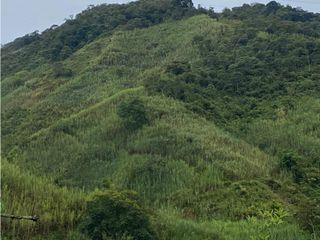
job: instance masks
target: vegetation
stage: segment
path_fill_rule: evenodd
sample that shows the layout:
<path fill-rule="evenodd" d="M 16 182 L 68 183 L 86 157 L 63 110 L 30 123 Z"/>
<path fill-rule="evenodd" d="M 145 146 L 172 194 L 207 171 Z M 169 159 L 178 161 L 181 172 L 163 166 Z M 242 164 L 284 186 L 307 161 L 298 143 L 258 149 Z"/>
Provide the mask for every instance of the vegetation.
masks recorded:
<path fill-rule="evenodd" d="M 82 228 L 92 239 L 104 239 L 107 237 L 120 238 L 127 237 L 125 238 L 147 240 L 156 239 L 154 231 L 151 228 L 147 213 L 139 205 L 138 199 L 135 193 L 131 192 L 125 192 L 107 191 L 107 192 L 96 194 L 93 199 L 88 204 L 88 217 L 84 222 Z"/>
<path fill-rule="evenodd" d="M 142 101 L 138 99 L 131 99 L 130 101 L 124 102 L 118 106 L 118 114 L 120 118 L 122 118 L 124 123 L 127 129 L 134 130 L 141 128 L 144 124 L 146 124 L 148 121 L 145 108 Z"/>
<path fill-rule="evenodd" d="M 2 232 L 9 238 L 22 238 L 29 239 L 38 234 L 47 235 L 56 232 L 60 232 L 64 234 L 73 229 L 79 224 L 85 207 L 85 194 L 81 191 L 64 188 L 59 188 L 47 179 L 40 177 L 36 177 L 28 173 L 23 172 L 17 167 L 2 159 L 1 168 L 1 178 L 2 182 L 1 189 L 2 194 L 1 203 L 1 211 L 12 214 L 23 216 L 36 215 L 40 217 L 39 222 L 27 222 L 2 218 L 1 222 Z"/>
<path fill-rule="evenodd" d="M 101 35 L 109 35 L 118 30 L 129 30 L 139 28 L 145 28 L 162 22 L 168 19 L 179 19 L 185 16 L 193 15 L 195 11 L 192 7 L 192 1 L 179 0 L 175 1 L 161 0 L 154 1 L 146 0 L 135 2 L 127 4 L 104 4 L 97 6 L 90 6 L 84 11 L 75 17 L 71 16 L 62 26 L 53 25 L 40 35 L 37 31 L 17 39 L 3 48 L 3 76 L 9 73 L 13 73 L 24 68 L 31 69 L 40 63 L 44 63 L 48 60 L 55 61 L 66 59 L 79 49 L 97 38 Z"/>
<path fill-rule="evenodd" d="M 83 240 L 96 239 L 178 239 L 253 239 L 257 240 L 316 239 L 320 233 L 320 160 L 320 94 L 319 78 L 320 74 L 320 15 L 276 3 L 244 5 L 218 13 L 201 8 L 196 9 L 190 0 L 140 0 L 129 4 L 92 6 L 60 26 L 54 26 L 41 34 L 34 32 L 2 47 L 2 158 L 2 212 L 24 215 L 36 214 L 41 217 L 38 223 L 1 220 L 3 239 L 79 239 Z"/>

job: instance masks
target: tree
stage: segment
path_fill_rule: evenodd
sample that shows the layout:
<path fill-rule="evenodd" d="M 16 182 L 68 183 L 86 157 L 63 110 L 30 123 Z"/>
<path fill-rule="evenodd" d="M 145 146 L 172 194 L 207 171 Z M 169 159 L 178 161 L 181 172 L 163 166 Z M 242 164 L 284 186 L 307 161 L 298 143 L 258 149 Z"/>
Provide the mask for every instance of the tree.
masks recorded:
<path fill-rule="evenodd" d="M 291 151 L 284 153 L 281 159 L 280 164 L 280 169 L 286 170 L 291 172 L 293 176 L 294 180 L 294 181 L 298 183 L 302 181 L 304 177 L 304 173 L 303 172 L 299 166 L 299 162 L 303 161 L 302 160 L 300 156 L 295 153 Z"/>
<path fill-rule="evenodd" d="M 146 112 L 145 107 L 143 103 L 140 99 L 136 98 L 135 98 L 122 102 L 118 107 L 117 112 L 118 116 L 122 119 L 127 129 L 132 130 L 136 130 L 140 128 L 144 125 L 148 123 L 147 113 Z"/>
<path fill-rule="evenodd" d="M 192 8 L 193 8 L 194 4 L 193 4 L 192 0 L 177 0 L 175 1 L 183 7 Z"/>
<path fill-rule="evenodd" d="M 275 1 L 272 1 L 268 3 L 265 8 L 266 8 L 265 11 L 266 14 L 268 15 L 274 13 L 279 9 L 281 8 L 281 4 Z"/>
<path fill-rule="evenodd" d="M 55 78 L 64 77 L 71 77 L 73 75 L 72 70 L 69 69 L 64 67 L 62 63 L 60 62 L 56 62 L 53 66 L 52 72 L 52 76 Z"/>
<path fill-rule="evenodd" d="M 187 62 L 178 61 L 174 61 L 167 65 L 166 70 L 169 73 L 171 73 L 175 75 L 179 75 L 184 73 L 190 71 L 190 64 Z"/>
<path fill-rule="evenodd" d="M 125 237 L 135 240 L 153 240 L 157 239 L 156 235 L 152 228 L 149 218 L 145 210 L 140 206 L 136 192 L 128 191 L 119 192 L 112 190 L 108 190 L 106 191 L 95 195 L 92 200 L 88 201 L 86 216 L 82 224 L 81 228 L 84 233 L 94 240 L 102 240 L 108 238 L 115 239 Z"/>

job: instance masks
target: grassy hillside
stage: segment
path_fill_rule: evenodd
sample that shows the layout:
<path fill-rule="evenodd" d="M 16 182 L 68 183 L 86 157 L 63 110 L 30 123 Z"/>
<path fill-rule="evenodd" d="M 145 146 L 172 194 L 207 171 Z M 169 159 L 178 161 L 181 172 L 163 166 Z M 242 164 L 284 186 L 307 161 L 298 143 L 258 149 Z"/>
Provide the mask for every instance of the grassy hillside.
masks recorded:
<path fill-rule="evenodd" d="M 316 239 L 319 229 L 320 124 L 319 77 L 320 42 L 318 28 L 319 16 L 273 3 L 248 5 L 218 14 L 202 9 L 195 9 L 185 1 L 160 1 L 163 5 L 156 6 L 147 0 L 126 5 L 107 5 L 86 10 L 75 19 L 48 33 L 41 34 L 35 42 L 21 46 L 20 39 L 4 47 L 2 85 L 2 154 L 7 160 L 2 162 L 2 200 L 5 211 L 29 214 L 30 209 L 37 211 L 41 217 L 40 226 L 4 222 L 4 236 L 11 237 L 27 232 L 26 239 L 38 234 L 40 239 L 53 233 L 52 239 L 77 239 L 86 237 L 80 234 L 83 218 L 87 214 L 86 203 L 98 189 L 132 190 L 138 193 L 140 200 L 132 200 L 130 196 L 106 193 L 108 203 L 127 207 L 144 218 L 144 207 L 152 226 L 152 239 Z M 44 43 L 50 39 L 66 36 L 63 46 L 69 46 L 69 29 L 87 26 L 82 22 L 88 18 L 94 26 L 111 11 L 115 16 L 128 16 L 111 28 L 103 29 L 93 35 L 92 30 L 84 31 L 87 37 L 67 55 L 54 59 L 44 59 L 39 54 Z M 138 14 L 140 21 L 152 21 L 145 25 L 128 27 L 129 16 L 136 20 Z M 115 237 L 121 239 L 137 235 L 122 236 Z M 9 68 L 13 61 L 19 65 Z M 252 23 L 253 16 L 258 16 L 256 22 Z M 108 228 L 116 229 L 116 224 Z"/>
<path fill-rule="evenodd" d="M 77 227 L 86 209 L 86 198 L 89 198 L 83 192 L 55 186 L 48 180 L 44 178 L 40 178 L 24 172 L 6 161 L 2 161 L 2 184 L 1 188 L 2 194 L 2 211 L 8 213 L 24 215 L 37 214 L 41 219 L 37 222 L 22 222 L 6 219 L 2 219 L 2 237 L 5 239 L 50 239 L 54 240 L 59 239 L 75 239 L 88 240 L 85 236 L 77 231 Z M 257 239 L 269 237 L 272 239 L 310 239 L 310 235 L 302 231 L 295 225 L 289 224 L 282 221 L 286 214 L 280 211 L 273 214 L 266 212 L 261 212 L 263 217 L 259 221 L 256 217 L 251 217 L 246 220 L 236 221 L 216 220 L 192 221 L 194 217 L 183 215 L 175 210 L 170 208 L 165 207 L 154 213 L 157 219 L 153 222 L 159 239 L 244 239 L 253 238 Z"/>
<path fill-rule="evenodd" d="M 2 218 L 1 222 L 2 232 L 6 237 L 16 239 L 22 238 L 29 239 L 39 234 L 44 235 L 49 235 L 55 232 L 60 232 L 63 234 L 73 229 L 79 222 L 81 215 L 85 208 L 85 196 L 83 192 L 65 188 L 59 188 L 50 181 L 44 178 L 35 176 L 26 172 L 2 159 L 1 170 L 1 179 L 2 183 L 1 188 L 2 195 L 1 202 L 1 211 L 10 214 L 25 216 L 37 215 L 41 218 L 38 222 L 26 221 L 19 221 Z"/>
<path fill-rule="evenodd" d="M 36 31 L 7 44 L 3 49 L 2 54 L 4 61 L 2 74 L 6 76 L 21 70 L 32 69 L 39 65 L 53 61 L 63 60 L 69 57 L 75 52 L 87 44 L 93 41 L 101 35 L 110 35 L 119 30 L 129 30 L 137 28 L 145 28 L 162 22 L 169 19 L 178 19 L 196 14 L 195 10 L 192 6 L 192 2 L 184 1 L 179 1 L 158 0 L 154 1 L 146 0 L 132 2 L 127 4 L 103 4 L 96 6 L 91 5 L 85 10 L 74 17 L 72 15 L 62 26 L 53 25 L 40 34 Z"/>

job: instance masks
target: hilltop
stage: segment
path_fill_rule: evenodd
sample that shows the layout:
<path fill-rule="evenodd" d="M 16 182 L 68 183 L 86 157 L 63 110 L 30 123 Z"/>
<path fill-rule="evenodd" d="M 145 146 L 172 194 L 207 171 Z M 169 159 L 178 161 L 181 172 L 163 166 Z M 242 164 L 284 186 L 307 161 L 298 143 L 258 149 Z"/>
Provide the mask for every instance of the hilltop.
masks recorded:
<path fill-rule="evenodd" d="M 106 236 L 111 239 L 314 239 L 319 235 L 320 173 L 320 81 L 320 15 L 276 3 L 247 5 L 225 10 L 220 15 L 211 10 L 194 8 L 192 1 L 141 0 L 133 3 L 119 5 L 115 4 L 91 7 L 60 26 L 53 26 L 41 34 L 32 33 L 4 46 L 2 50 L 2 156 L 2 202 L 5 212 L 27 214 L 30 209 L 45 218 L 38 227 L 26 223 L 13 225 L 3 219 L 3 236 L 13 240 L 23 236 L 33 239 L 83 239 L 103 239 L 101 233 L 107 229 Z M 104 227 L 92 217 L 105 206 L 107 219 Z M 118 207 L 125 210 L 116 214 Z M 138 231 L 135 221 L 140 223 Z"/>

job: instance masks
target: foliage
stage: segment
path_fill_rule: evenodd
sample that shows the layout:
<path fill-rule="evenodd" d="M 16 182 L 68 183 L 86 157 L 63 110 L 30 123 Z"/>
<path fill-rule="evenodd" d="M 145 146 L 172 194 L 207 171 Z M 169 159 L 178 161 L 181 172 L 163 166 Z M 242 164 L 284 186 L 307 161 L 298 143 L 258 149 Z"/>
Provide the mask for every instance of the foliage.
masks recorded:
<path fill-rule="evenodd" d="M 160 218 L 161 220 L 158 227 L 161 234 L 161 239 L 165 240 L 174 239 L 185 239 L 190 240 L 197 239 L 201 239 L 211 240 L 216 239 L 235 240 L 233 239 L 241 240 L 245 240 L 249 239 L 256 240 L 274 239 L 272 240 L 291 239 L 299 240 L 306 239 L 310 239 L 310 235 L 306 234 L 301 231 L 294 225 L 286 223 L 270 225 L 268 220 L 260 220 L 253 218 L 247 220 L 237 221 L 222 221 L 218 220 L 206 221 L 195 221 L 184 219 L 178 216 L 174 209 L 168 210 L 161 210 Z"/>
<path fill-rule="evenodd" d="M 287 170 L 292 172 L 294 179 L 296 182 L 300 182 L 303 178 L 304 177 L 303 174 L 297 165 L 297 162 L 301 162 L 301 161 L 297 155 L 293 153 L 289 152 L 291 153 L 286 153 L 282 156 L 280 164 L 280 168 Z"/>
<path fill-rule="evenodd" d="M 192 1 L 159 0 L 155 1 L 143 0 L 142 1 L 132 2 L 128 4 L 103 4 L 91 7 L 79 14 L 74 18 L 68 19 L 60 27 L 54 26 L 50 27 L 41 34 L 36 32 L 17 39 L 13 42 L 5 45 L 2 51 L 3 65 L 4 70 L 1 74 L 6 75 L 15 71 L 26 67 L 30 69 L 38 64 L 38 62 L 57 61 L 66 59 L 86 44 L 96 39 L 103 34 L 110 34 L 117 29 L 131 29 L 148 27 L 161 22 L 167 19 L 179 19 L 185 16 L 195 14 L 195 10 L 192 7 Z M 14 50 L 19 49 L 19 51 Z"/>
<path fill-rule="evenodd" d="M 144 125 L 148 123 L 148 120 L 146 111 L 143 102 L 139 99 L 131 99 L 129 100 L 121 103 L 118 107 L 117 113 L 121 119 L 123 119 L 125 126 L 130 130 L 136 130 L 140 128 Z"/>
<path fill-rule="evenodd" d="M 72 71 L 70 69 L 64 68 L 62 64 L 61 63 L 57 63 L 53 65 L 53 69 L 52 74 L 54 78 L 63 77 L 71 77 L 72 75 Z"/>
<path fill-rule="evenodd" d="M 131 239 L 139 239 L 144 240 L 157 239 L 153 230 L 152 229 L 148 215 L 140 205 L 139 201 L 136 194 L 132 192 L 118 192 L 110 190 L 105 192 L 96 194 L 88 203 L 86 217 L 82 227 L 84 232 L 93 239 L 98 240 L 105 239 L 109 237 L 116 238 L 127 236 Z"/>
<path fill-rule="evenodd" d="M 1 205 L 1 213 L 13 214 L 23 216 L 37 215 L 41 219 L 36 223 L 29 221 L 10 220 L 3 218 L 1 220 L 2 234 L 13 239 L 18 239 L 20 238 L 29 239 L 36 234 L 50 234 L 55 231 L 64 232 L 74 229 L 80 221 L 80 219 L 85 208 L 85 196 L 83 192 L 74 189 L 62 188 L 53 185 L 51 181 L 45 178 L 35 176 L 29 173 L 24 172 L 14 165 L 2 159 L 1 166 L 1 190 L 2 194 Z"/>
<path fill-rule="evenodd" d="M 157 217 L 157 236 L 162 239 L 310 239 L 310 233 L 317 237 L 319 230 L 319 168 L 320 143 L 319 122 L 319 48 L 319 15 L 276 3 L 244 5 L 218 14 L 202 8 L 194 9 L 190 1 L 143 0 L 121 5 L 113 4 L 92 7 L 60 26 L 55 26 L 42 33 L 31 34 L 2 47 L 2 156 L 9 160 L 11 168 L 22 168 L 10 180 L 9 195 L 13 200 L 5 199 L 5 204 L 23 211 L 32 208 L 31 199 L 37 189 L 44 196 L 44 186 L 48 186 L 49 195 L 54 195 L 52 202 L 41 201 L 41 215 L 47 216 L 39 229 L 4 224 L 8 237 L 20 232 L 29 239 L 29 233 L 40 234 L 35 238 L 69 239 L 86 238 L 75 229 L 84 210 L 84 193 L 72 188 L 82 188 L 89 193 L 101 185 L 103 180 L 118 189 L 128 189 L 138 192 L 142 200 L 137 202 L 117 191 L 121 205 L 130 202 L 127 213 L 132 211 L 147 220 L 144 207 L 152 208 Z M 109 204 L 119 204 L 111 195 L 107 199 Z M 91 200 L 93 208 L 99 203 Z"/>
<path fill-rule="evenodd" d="M 261 217 L 260 212 L 270 212 L 277 211 L 281 208 L 283 204 L 279 198 L 275 195 L 265 186 L 258 182 L 250 181 L 252 182 L 237 182 L 232 184 L 224 183 L 220 186 L 218 186 L 213 189 L 206 189 L 209 187 L 205 186 L 200 189 L 198 194 L 195 195 L 187 191 L 182 192 L 182 191 L 176 193 L 171 196 L 172 200 L 180 210 L 182 209 L 183 214 L 186 218 L 205 219 L 228 219 L 233 220 L 246 219 L 249 217 Z M 232 201 L 225 201 L 222 199 L 232 199 Z"/>

